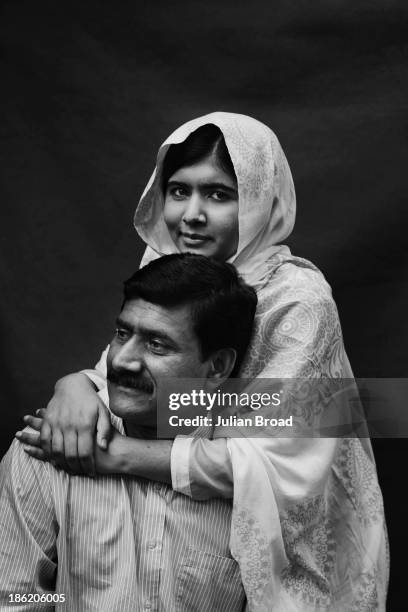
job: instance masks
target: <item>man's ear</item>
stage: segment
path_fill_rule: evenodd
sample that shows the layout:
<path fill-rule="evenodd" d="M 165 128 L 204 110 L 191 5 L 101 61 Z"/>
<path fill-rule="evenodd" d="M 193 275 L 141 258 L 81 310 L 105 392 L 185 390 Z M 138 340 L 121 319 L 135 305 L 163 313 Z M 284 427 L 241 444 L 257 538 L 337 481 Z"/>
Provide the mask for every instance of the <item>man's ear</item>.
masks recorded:
<path fill-rule="evenodd" d="M 235 349 L 231 348 L 225 348 L 217 351 L 212 354 L 209 360 L 209 368 L 207 381 L 212 386 L 217 387 L 225 381 L 230 375 L 235 365 L 237 355 Z"/>

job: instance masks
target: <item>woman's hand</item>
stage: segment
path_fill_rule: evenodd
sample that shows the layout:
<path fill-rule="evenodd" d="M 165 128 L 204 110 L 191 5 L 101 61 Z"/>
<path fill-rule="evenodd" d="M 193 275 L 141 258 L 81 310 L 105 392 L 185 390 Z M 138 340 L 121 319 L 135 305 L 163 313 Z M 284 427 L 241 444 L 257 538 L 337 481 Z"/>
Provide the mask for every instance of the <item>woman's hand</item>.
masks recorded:
<path fill-rule="evenodd" d="M 124 436 L 112 427 L 112 433 L 107 447 L 104 451 L 96 445 L 94 451 L 94 468 L 98 474 L 114 474 L 140 477 L 172 485 L 171 468 L 171 453 L 173 441 L 169 440 L 148 440 Z M 46 410 L 38 410 L 39 416 L 25 416 L 24 421 L 33 429 L 17 432 L 16 437 L 24 446 L 25 452 L 34 458 L 50 462 L 56 467 L 61 467 L 69 473 L 78 473 L 70 468 L 68 464 L 64 462 L 64 456 L 57 461 L 50 458 L 42 448 L 41 435 L 43 420 L 41 416 Z"/>
<path fill-rule="evenodd" d="M 105 451 L 95 446 L 95 469 L 98 474 L 121 474 L 126 473 L 126 467 L 128 463 L 128 457 L 132 450 L 132 446 L 129 442 L 128 438 L 119 433 L 116 429 L 112 428 L 112 435 L 107 449 Z M 16 438 L 24 445 L 24 449 L 26 453 L 35 458 L 44 461 L 50 461 L 54 466 L 59 467 L 72 474 L 78 473 L 70 469 L 65 462 L 63 457 L 57 460 L 51 459 L 41 447 L 41 431 L 44 420 L 41 416 L 47 412 L 43 409 L 36 412 L 40 415 L 36 417 L 30 415 L 24 416 L 25 423 L 31 427 L 33 431 L 24 430 L 16 433 Z"/>
<path fill-rule="evenodd" d="M 93 384 L 86 375 L 78 373 L 69 375 L 59 380 L 55 387 L 55 393 L 48 405 L 46 410 L 36 411 L 42 418 L 40 424 L 33 416 L 24 416 L 24 422 L 35 429 L 40 425 L 39 436 L 39 445 L 33 444 L 38 450 L 42 449 L 43 455 L 36 458 L 52 460 L 54 464 L 72 473 L 95 475 L 95 460 L 94 455 L 95 435 L 97 446 L 106 450 L 111 432 L 111 422 L 107 408 L 98 395 Z"/>

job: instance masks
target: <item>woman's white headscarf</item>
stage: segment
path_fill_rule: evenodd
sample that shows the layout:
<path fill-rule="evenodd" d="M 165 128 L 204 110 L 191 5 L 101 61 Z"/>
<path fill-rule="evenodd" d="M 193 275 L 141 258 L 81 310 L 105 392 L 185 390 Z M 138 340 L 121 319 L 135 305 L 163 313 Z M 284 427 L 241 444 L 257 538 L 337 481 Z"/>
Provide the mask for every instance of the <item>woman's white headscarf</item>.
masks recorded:
<path fill-rule="evenodd" d="M 258 289 L 264 285 L 269 275 L 268 262 L 275 253 L 281 250 L 280 243 L 291 233 L 295 221 L 296 207 L 295 191 L 290 169 L 284 153 L 276 136 L 267 126 L 252 118 L 244 115 L 221 112 L 215 112 L 188 122 L 172 133 L 159 149 L 156 168 L 141 198 L 135 214 L 134 225 L 142 240 L 148 245 L 140 265 L 145 265 L 159 256 L 177 252 L 177 248 L 171 238 L 163 217 L 164 198 L 161 181 L 164 158 L 170 145 L 183 142 L 189 135 L 203 125 L 210 124 L 216 125 L 223 134 L 237 177 L 239 198 L 239 240 L 237 252 L 229 259 L 248 283 Z"/>

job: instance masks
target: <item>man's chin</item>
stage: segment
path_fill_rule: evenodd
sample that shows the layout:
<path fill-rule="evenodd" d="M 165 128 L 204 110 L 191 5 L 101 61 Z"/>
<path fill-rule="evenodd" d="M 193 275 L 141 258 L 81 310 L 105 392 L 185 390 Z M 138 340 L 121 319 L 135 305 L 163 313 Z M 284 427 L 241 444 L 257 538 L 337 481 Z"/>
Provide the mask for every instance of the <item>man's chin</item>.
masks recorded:
<path fill-rule="evenodd" d="M 152 414 L 155 410 L 155 402 L 151 395 L 145 392 L 138 390 L 109 385 L 109 407 L 112 413 L 121 418 L 126 419 L 132 419 L 132 417 L 139 417 L 145 414 Z"/>

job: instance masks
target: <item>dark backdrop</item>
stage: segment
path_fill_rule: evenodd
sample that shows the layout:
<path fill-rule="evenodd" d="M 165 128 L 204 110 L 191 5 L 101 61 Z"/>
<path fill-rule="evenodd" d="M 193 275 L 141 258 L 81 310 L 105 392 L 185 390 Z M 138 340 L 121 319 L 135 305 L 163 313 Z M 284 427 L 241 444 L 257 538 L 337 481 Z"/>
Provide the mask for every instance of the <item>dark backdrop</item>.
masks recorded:
<path fill-rule="evenodd" d="M 408 9 L 405 0 L 345 0 L 220 2 L 191 0 L 143 2 L 26 2 L 4 1 L 0 28 L 2 41 L 1 80 L 1 239 L 2 411 L 0 454 L 6 449 L 22 415 L 47 403 L 54 381 L 63 374 L 93 365 L 112 332 L 112 322 L 121 300 L 121 281 L 136 269 L 143 249 L 132 228 L 132 211 L 151 172 L 158 144 L 181 122 L 216 109 L 252 114 L 277 131 L 292 168 L 298 197 L 297 228 L 289 242 L 294 252 L 315 262 L 326 273 L 338 304 L 348 352 L 356 375 L 367 377 L 406 377 L 408 356 L 404 304 L 407 291 L 406 259 L 407 183 L 407 51 Z M 402 595 L 404 580 L 402 558 L 408 544 L 398 482 L 405 483 L 408 441 L 373 441 L 390 529 L 392 569 L 390 610 L 405 609 Z"/>

